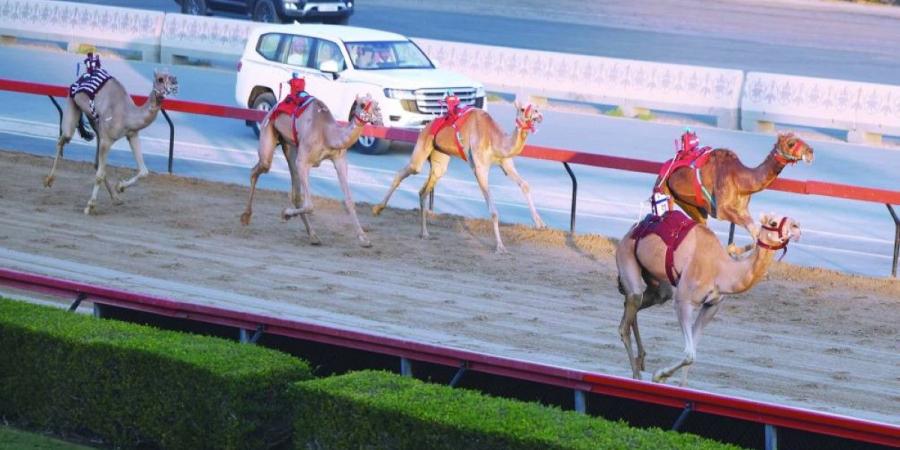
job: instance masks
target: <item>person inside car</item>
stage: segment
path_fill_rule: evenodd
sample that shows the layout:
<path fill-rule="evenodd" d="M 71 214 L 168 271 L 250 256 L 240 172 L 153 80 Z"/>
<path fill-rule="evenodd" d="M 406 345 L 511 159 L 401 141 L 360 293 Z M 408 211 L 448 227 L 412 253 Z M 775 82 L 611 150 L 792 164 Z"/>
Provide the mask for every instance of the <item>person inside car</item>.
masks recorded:
<path fill-rule="evenodd" d="M 286 61 L 286 63 L 294 65 L 305 66 L 308 58 L 308 47 L 306 42 L 306 38 L 300 37 L 294 37 L 291 42 L 289 52 Z"/>

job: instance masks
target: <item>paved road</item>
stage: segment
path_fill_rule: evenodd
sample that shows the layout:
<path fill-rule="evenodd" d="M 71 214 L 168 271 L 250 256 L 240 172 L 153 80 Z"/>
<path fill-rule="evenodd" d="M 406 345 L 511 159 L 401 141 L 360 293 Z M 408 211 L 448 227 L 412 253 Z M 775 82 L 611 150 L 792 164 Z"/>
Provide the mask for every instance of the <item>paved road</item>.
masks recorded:
<path fill-rule="evenodd" d="M 751 212 L 784 212 L 800 220 L 804 230 L 804 241 L 792 246 L 786 261 L 884 277 L 889 273 L 894 230 L 884 205 L 766 192 L 753 197 Z M 535 144 L 661 161 L 671 156 L 673 139 L 680 134 L 680 126 L 601 116 L 550 111 L 531 142 Z M 177 125 L 176 172 L 183 175 L 241 184 L 248 182 L 248 169 L 256 162 L 255 138 L 239 121 L 173 113 Z M 580 185 L 578 231 L 621 236 L 640 214 L 654 177 L 647 175 L 575 166 Z M 832 142 L 816 142 L 816 163 L 787 168 L 782 176 L 797 179 L 811 179 L 899 190 L 900 155 L 898 151 Z M 51 155 L 57 133 L 56 112 L 45 97 L 4 93 L 0 95 L 0 148 Z M 60 84 L 70 83 L 77 55 L 0 46 L 0 77 Z M 568 227 L 569 181 L 560 164 L 521 159 L 517 163 L 523 176 L 531 183 L 539 209 L 552 227 Z M 389 155 L 377 156 L 351 155 L 353 194 L 357 201 L 378 202 L 396 171 L 408 161 L 408 148 L 397 148 Z M 484 201 L 467 167 L 456 160 L 438 187 L 437 211 L 485 217 Z M 234 71 L 177 67 L 182 99 L 229 104 L 234 84 Z M 772 147 L 773 136 L 711 128 L 699 128 L 703 142 L 733 149 L 751 166 L 761 160 Z M 531 220 L 517 187 L 495 169 L 491 183 L 502 221 L 527 223 Z M 103 62 L 132 92 L 147 93 L 154 64 L 111 60 Z M 151 170 L 164 171 L 168 132 L 164 121 L 160 120 L 141 135 Z M 406 208 L 418 207 L 416 192 L 424 180 L 422 175 L 408 179 L 392 200 L 391 206 Z M 340 198 L 331 166 L 314 169 L 313 193 Z M 289 183 L 284 163 L 277 159 L 274 173 L 262 177 L 262 187 L 284 189 Z M 65 155 L 71 159 L 93 159 L 93 145 L 73 144 Z M 133 167 L 133 159 L 123 142 L 112 154 L 111 164 Z M 501 123 L 512 127 L 512 107 L 504 104 L 491 104 L 491 110 Z M 724 233 L 726 227 L 716 222 L 713 229 Z M 91 175 L 85 174 L 85 195 Z"/>
<path fill-rule="evenodd" d="M 900 7 L 846 4 L 813 0 L 738 0 L 711 2 L 704 0 L 651 0 L 624 2 L 609 0 L 576 1 L 498 0 L 489 2 L 470 0 L 443 2 L 416 0 L 362 0 L 351 22 L 356 25 L 395 31 L 408 36 L 622 58 L 894 84 L 900 80 Z M 101 2 L 81 0 L 87 2 L 179 12 L 174 0 L 113 0 Z"/>

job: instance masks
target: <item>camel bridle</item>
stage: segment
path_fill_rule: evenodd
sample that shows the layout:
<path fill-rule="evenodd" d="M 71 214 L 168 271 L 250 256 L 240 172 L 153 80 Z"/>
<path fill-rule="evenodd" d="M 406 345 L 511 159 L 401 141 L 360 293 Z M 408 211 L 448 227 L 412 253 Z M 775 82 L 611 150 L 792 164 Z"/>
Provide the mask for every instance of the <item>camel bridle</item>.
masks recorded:
<path fill-rule="evenodd" d="M 373 111 L 374 101 L 370 99 L 365 101 L 361 109 L 364 114 L 364 117 L 359 114 L 359 112 L 354 112 L 354 119 L 361 125 L 368 123 L 373 119 Z"/>
<path fill-rule="evenodd" d="M 800 156 L 796 156 L 792 154 L 784 152 L 777 141 L 772 151 L 776 160 L 783 165 L 794 164 L 803 159 L 802 152 Z M 801 144 L 805 146 L 806 144 L 801 139 L 796 139 L 792 148 L 798 148 Z"/>
<path fill-rule="evenodd" d="M 529 104 L 525 108 L 523 112 L 523 118 L 516 118 L 516 125 L 520 130 L 533 133 L 536 132 L 534 124 L 542 120 L 542 114 L 533 107 L 533 105 Z"/>
<path fill-rule="evenodd" d="M 775 251 L 783 249 L 783 253 L 779 258 L 779 262 L 785 255 L 787 250 L 787 246 L 792 237 L 789 233 L 786 237 L 784 229 L 788 219 L 787 217 L 783 217 L 776 227 L 768 224 L 762 225 L 761 229 L 768 231 L 774 231 L 778 233 L 779 244 L 772 245 L 765 242 L 760 238 L 757 239 L 757 245 L 763 248 Z"/>

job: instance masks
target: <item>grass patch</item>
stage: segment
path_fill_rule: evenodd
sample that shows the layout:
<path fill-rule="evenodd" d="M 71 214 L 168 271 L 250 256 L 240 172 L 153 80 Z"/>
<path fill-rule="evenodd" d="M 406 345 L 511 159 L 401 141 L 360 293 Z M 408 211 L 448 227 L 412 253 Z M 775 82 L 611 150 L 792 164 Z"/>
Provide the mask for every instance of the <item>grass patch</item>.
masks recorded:
<path fill-rule="evenodd" d="M 48 437 L 40 434 L 28 432 L 5 426 L 0 425 L 0 448 L 5 449 L 38 450 L 88 450 L 93 448 L 64 441 Z"/>

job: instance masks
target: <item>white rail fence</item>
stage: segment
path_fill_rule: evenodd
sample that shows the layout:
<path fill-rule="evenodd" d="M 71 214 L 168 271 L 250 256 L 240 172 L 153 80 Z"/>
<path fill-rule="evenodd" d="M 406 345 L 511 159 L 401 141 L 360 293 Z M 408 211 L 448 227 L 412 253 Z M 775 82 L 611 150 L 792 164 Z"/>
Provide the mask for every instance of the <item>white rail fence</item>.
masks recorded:
<path fill-rule="evenodd" d="M 849 142 L 878 144 L 884 135 L 900 136 L 900 86 L 803 77 L 694 66 L 670 64 L 518 49 L 423 39 L 414 40 L 444 68 L 460 72 L 483 82 L 489 89 L 534 98 L 581 101 L 619 106 L 625 115 L 631 116 L 650 110 L 712 116 L 718 127 L 771 132 L 777 124 L 795 125 L 846 130 Z M 66 50 L 78 52 L 92 47 L 140 54 L 140 60 L 173 64 L 194 60 L 204 60 L 234 66 L 239 59 L 249 33 L 256 23 L 249 21 L 156 12 L 145 10 L 46 0 L 0 0 L 0 43 L 30 40 L 64 43 Z"/>

